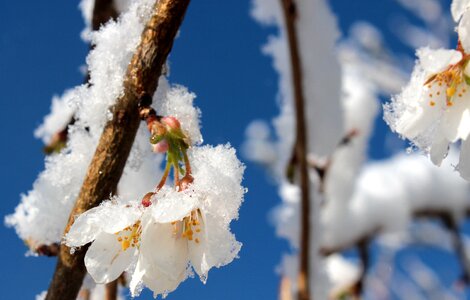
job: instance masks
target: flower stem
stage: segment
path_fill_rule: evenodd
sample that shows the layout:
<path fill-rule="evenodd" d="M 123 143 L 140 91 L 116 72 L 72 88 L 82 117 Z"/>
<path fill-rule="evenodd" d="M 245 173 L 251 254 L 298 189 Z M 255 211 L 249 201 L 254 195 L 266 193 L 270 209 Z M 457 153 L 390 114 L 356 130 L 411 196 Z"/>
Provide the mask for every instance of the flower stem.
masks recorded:
<path fill-rule="evenodd" d="M 189 159 L 187 154 L 187 150 L 183 148 L 182 150 L 185 166 L 185 176 L 191 175 L 191 168 Z"/>
<path fill-rule="evenodd" d="M 171 164 L 167 161 L 165 168 L 164 173 L 159 183 L 156 188 L 156 191 L 159 191 L 163 186 L 166 182 L 168 176 L 171 168 Z"/>
<path fill-rule="evenodd" d="M 178 163 L 175 159 L 174 164 L 174 181 L 175 187 L 179 187 L 180 186 L 179 173 L 179 168 Z"/>

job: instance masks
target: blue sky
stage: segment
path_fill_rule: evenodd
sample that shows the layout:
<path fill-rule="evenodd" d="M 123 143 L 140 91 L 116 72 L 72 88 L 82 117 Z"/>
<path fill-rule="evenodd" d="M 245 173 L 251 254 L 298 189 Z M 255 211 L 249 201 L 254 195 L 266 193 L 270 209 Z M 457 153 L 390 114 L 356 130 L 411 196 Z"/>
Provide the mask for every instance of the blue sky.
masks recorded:
<path fill-rule="evenodd" d="M 84 63 L 89 47 L 80 40 L 79 34 L 84 25 L 76 2 L 51 0 L 47 1 L 0 1 L 0 76 L 1 100 L 0 136 L 2 143 L 0 150 L 0 184 L 4 193 L 0 206 L 0 216 L 11 213 L 19 200 L 19 195 L 28 191 L 44 164 L 41 141 L 34 139 L 33 132 L 49 109 L 52 95 L 62 93 L 65 89 L 82 83 L 83 77 L 78 68 Z M 191 2 L 179 37 L 170 56 L 171 64 L 171 82 L 184 85 L 197 94 L 196 105 L 202 109 L 203 135 L 207 144 L 230 143 L 237 148 L 242 144 L 246 125 L 252 120 L 260 118 L 267 120 L 278 113 L 274 101 L 277 90 L 277 76 L 271 67 L 270 59 L 262 55 L 260 49 L 272 29 L 262 28 L 249 17 L 250 1 L 231 0 L 225 1 L 207 0 Z M 240 219 L 231 226 L 239 239 L 244 245 L 240 253 L 240 258 L 228 266 L 221 269 L 212 270 L 205 286 L 197 279 L 188 279 L 168 299 L 186 299 L 190 297 L 197 299 L 276 299 L 279 279 L 275 273 L 275 268 L 288 244 L 276 238 L 267 214 L 279 201 L 276 190 L 261 167 L 246 162 L 247 168 L 244 184 L 249 190 L 240 212 Z M 47 288 L 55 266 L 55 259 L 25 257 L 26 248 L 12 229 L 0 226 L 3 262 L 0 281 L 3 299 L 30 299 Z M 341 30 L 346 33 L 353 22 L 364 19 L 383 29 L 386 42 L 394 52 L 412 54 L 412 50 L 402 45 L 388 29 L 394 17 L 403 12 L 394 0 L 332 0 L 332 6 L 338 17 Z M 379 159 L 388 155 L 384 145 L 387 127 L 378 119 L 378 127 L 371 145 L 372 158 Z M 455 258 L 449 255 L 432 254 L 427 256 L 431 261 L 438 259 L 450 264 L 450 276 L 455 276 L 456 270 Z M 150 298 L 150 293 L 144 293 L 142 299 Z"/>

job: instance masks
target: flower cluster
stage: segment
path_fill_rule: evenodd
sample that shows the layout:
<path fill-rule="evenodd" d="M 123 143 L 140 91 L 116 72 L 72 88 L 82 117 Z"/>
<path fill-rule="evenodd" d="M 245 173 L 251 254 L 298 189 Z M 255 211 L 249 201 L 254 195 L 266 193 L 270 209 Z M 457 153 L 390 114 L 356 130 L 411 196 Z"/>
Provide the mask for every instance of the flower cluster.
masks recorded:
<path fill-rule="evenodd" d="M 435 49 L 424 48 L 417 51 L 418 60 L 409 83 L 402 93 L 393 98 L 391 103 L 385 105 L 385 119 L 392 129 L 404 137 L 412 141 L 414 145 L 428 153 L 433 163 L 439 166 L 448 153 L 450 143 L 462 141 L 462 147 L 458 169 L 462 177 L 470 180 L 470 152 L 465 150 L 470 147 L 469 141 L 470 125 L 470 72 L 468 64 L 470 57 L 470 38 L 469 34 L 470 26 L 470 0 L 454 0 L 452 4 L 452 14 L 458 25 L 458 30 L 459 41 L 456 49 Z"/>
<path fill-rule="evenodd" d="M 230 263 L 237 255 L 241 246 L 229 229 L 230 221 L 238 217 L 238 210 L 245 192 L 244 188 L 240 185 L 244 168 L 236 157 L 234 149 L 229 146 L 205 147 L 190 147 L 190 141 L 176 118 L 151 115 L 147 118 L 147 126 L 151 133 L 150 141 L 155 152 L 167 152 L 165 171 L 155 190 L 146 194 L 141 201 L 128 201 L 118 198 L 111 199 L 79 216 L 65 237 L 65 243 L 70 247 L 79 247 L 92 241 L 85 257 L 85 264 L 89 273 L 97 283 L 106 283 L 117 279 L 124 271 L 128 271 L 131 277 L 130 285 L 132 296 L 138 295 L 143 284 L 152 290 L 155 296 L 171 292 L 194 271 L 198 274 L 202 281 L 206 282 L 208 271 L 213 267 L 219 267 Z M 173 187 L 167 184 L 169 174 L 173 169 Z"/>

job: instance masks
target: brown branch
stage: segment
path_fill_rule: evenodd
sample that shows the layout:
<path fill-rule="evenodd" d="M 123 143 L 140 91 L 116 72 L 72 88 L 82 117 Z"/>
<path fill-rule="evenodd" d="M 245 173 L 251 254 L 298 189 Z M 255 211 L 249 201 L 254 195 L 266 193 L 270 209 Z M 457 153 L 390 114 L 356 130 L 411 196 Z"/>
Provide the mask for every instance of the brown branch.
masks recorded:
<path fill-rule="evenodd" d="M 118 295 L 118 279 L 106 284 L 105 289 L 105 300 L 116 300 Z"/>
<path fill-rule="evenodd" d="M 151 17 L 142 34 L 140 43 L 128 67 L 123 92 L 112 109 L 113 117 L 105 126 L 95 153 L 89 167 L 80 192 L 64 232 L 67 233 L 74 221 L 75 217 L 95 206 L 115 192 L 117 186 L 132 146 L 139 124 L 139 101 L 146 95 L 153 95 L 157 87 L 158 81 L 162 68 L 172 47 L 174 38 L 181 24 L 190 0 L 159 0 L 154 7 Z M 78 293 L 86 271 L 84 265 L 83 260 L 87 247 L 78 248 L 72 256 L 69 248 L 62 243 L 55 272 L 46 297 L 47 300 L 68 299 L 75 299 Z"/>
<path fill-rule="evenodd" d="M 114 1 L 115 0 L 95 0 L 93 11 L 92 22 L 92 30 L 95 31 L 99 29 L 101 25 L 105 24 L 107 22 L 112 19 L 117 19 L 118 15 L 118 13 L 115 8 Z"/>
<path fill-rule="evenodd" d="M 54 243 L 48 245 L 44 244 L 37 246 L 34 250 L 34 252 L 41 256 L 46 256 L 50 257 L 57 256 L 59 252 L 60 247 L 58 243 Z"/>
<path fill-rule="evenodd" d="M 298 170 L 300 174 L 301 200 L 301 233 L 300 262 L 298 282 L 298 299 L 305 300 L 310 299 L 310 291 L 311 273 L 310 275 L 311 261 L 309 256 L 310 250 L 310 199 L 309 182 L 307 160 L 307 130 L 306 121 L 304 113 L 305 102 L 302 88 L 302 82 L 301 61 L 298 46 L 298 42 L 295 25 L 297 15 L 294 0 L 281 0 L 284 16 L 290 52 L 290 57 L 292 69 L 292 78 L 294 89 L 294 98 L 296 110 L 296 128 L 295 159 L 298 164 Z"/>

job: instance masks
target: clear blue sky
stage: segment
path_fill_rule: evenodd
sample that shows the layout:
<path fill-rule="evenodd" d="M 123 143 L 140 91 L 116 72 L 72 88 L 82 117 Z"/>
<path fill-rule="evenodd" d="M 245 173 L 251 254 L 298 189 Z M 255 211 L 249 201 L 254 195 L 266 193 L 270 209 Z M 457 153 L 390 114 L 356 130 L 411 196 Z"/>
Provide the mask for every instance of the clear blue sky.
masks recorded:
<path fill-rule="evenodd" d="M 43 168 L 42 143 L 34 138 L 32 133 L 49 109 L 52 95 L 61 93 L 67 88 L 80 84 L 83 80 L 78 67 L 84 63 L 88 48 L 78 37 L 84 25 L 75 1 L 50 0 L 46 1 L 0 1 L 0 99 L 1 103 L 0 134 L 1 145 L 0 150 L 0 185 L 3 192 L 0 204 L 0 217 L 11 213 L 19 200 L 19 194 L 28 191 L 37 175 Z M 274 100 L 277 89 L 277 77 L 272 68 L 270 59 L 261 54 L 260 49 L 270 31 L 257 25 L 249 16 L 250 1 L 230 0 L 225 1 L 205 0 L 191 3 L 179 37 L 171 54 L 171 82 L 185 85 L 197 94 L 196 105 L 202 109 L 203 132 L 206 144 L 215 144 L 229 142 L 237 148 L 242 144 L 245 126 L 255 118 L 269 119 L 277 113 Z M 240 212 L 240 219 L 231 226 L 239 239 L 244 245 L 240 253 L 240 258 L 225 268 L 212 270 L 205 286 L 197 279 L 188 279 L 168 299 L 276 299 L 279 280 L 275 273 L 275 268 L 287 246 L 286 242 L 277 239 L 267 217 L 267 212 L 279 202 L 275 188 L 266 178 L 264 170 L 248 162 L 244 184 L 250 189 Z M 0 226 L 3 262 L 0 281 L 2 299 L 30 299 L 47 288 L 55 266 L 55 258 L 25 258 L 26 248 L 11 229 Z M 388 28 L 392 17 L 401 12 L 394 0 L 333 0 L 332 5 L 339 18 L 341 28 L 345 33 L 352 22 L 363 18 L 382 28 Z M 384 144 L 386 127 L 381 125 L 375 135 L 371 153 L 374 158 L 385 157 Z M 385 38 L 393 51 L 407 52 L 386 29 Z M 455 275 L 455 259 L 450 255 L 433 256 L 441 258 L 450 264 L 450 272 Z M 144 293 L 143 299 L 150 298 L 150 293 Z"/>

